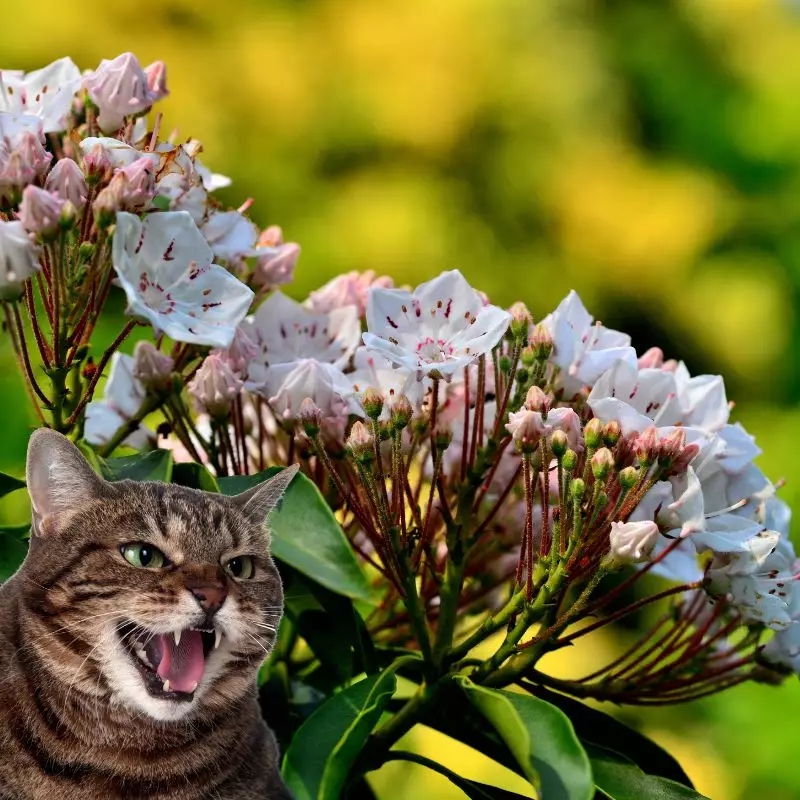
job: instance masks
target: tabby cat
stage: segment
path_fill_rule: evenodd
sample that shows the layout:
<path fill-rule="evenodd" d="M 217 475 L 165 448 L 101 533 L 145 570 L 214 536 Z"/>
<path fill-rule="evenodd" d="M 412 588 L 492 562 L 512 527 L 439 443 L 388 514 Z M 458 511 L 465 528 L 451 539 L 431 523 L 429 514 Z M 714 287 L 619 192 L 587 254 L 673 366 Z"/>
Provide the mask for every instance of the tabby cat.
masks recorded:
<path fill-rule="evenodd" d="M 232 498 L 154 482 L 105 482 L 94 473 L 77 448 L 62 435 L 44 429 L 32 434 L 28 452 L 27 476 L 34 521 L 27 558 L 17 573 L 0 589 L 0 799 L 7 800 L 107 800 L 114 798 L 261 800 L 290 797 L 279 776 L 277 745 L 261 716 L 256 697 L 256 674 L 274 644 L 283 602 L 281 581 L 270 555 L 265 522 L 297 470 L 286 469 L 258 487 Z"/>

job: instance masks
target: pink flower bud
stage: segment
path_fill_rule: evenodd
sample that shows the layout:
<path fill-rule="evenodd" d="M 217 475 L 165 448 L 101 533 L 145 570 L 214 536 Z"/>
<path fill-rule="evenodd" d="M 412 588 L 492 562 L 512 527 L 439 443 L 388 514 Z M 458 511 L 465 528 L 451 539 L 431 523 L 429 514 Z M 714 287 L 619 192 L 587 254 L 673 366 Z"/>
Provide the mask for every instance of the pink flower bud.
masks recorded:
<path fill-rule="evenodd" d="M 634 447 L 637 459 L 642 466 L 647 467 L 655 461 L 659 452 L 657 429 L 653 426 L 649 426 L 636 440 Z"/>
<path fill-rule="evenodd" d="M 330 281 L 319 289 L 312 292 L 306 304 L 314 310 L 323 313 L 328 313 L 334 309 L 350 305 L 356 306 L 361 316 L 365 314 L 369 291 L 372 287 L 393 288 L 393 281 L 387 277 L 378 277 L 372 269 L 362 273 L 354 271 L 338 276 Z"/>
<path fill-rule="evenodd" d="M 401 430 L 408 425 L 413 415 L 413 408 L 409 399 L 405 394 L 400 394 L 390 406 L 390 419 L 395 429 Z"/>
<path fill-rule="evenodd" d="M 88 188 L 82 171 L 76 162 L 71 159 L 63 159 L 58 161 L 48 175 L 44 185 L 47 190 L 56 194 L 63 199 L 68 201 L 79 211 L 85 206 L 88 192 Z"/>
<path fill-rule="evenodd" d="M 352 427 L 346 443 L 347 447 L 356 460 L 371 460 L 372 456 L 372 449 L 374 438 L 368 427 L 360 421 L 356 421 Z"/>
<path fill-rule="evenodd" d="M 543 422 L 541 413 L 527 409 L 509 414 L 509 421 L 506 426 L 506 430 L 510 433 L 515 444 L 520 451 L 530 454 L 536 447 L 540 439 L 548 430 L 548 426 Z"/>
<path fill-rule="evenodd" d="M 684 449 L 686 442 L 686 432 L 681 428 L 676 428 L 662 439 L 659 444 L 659 460 L 670 462 L 674 460 Z"/>
<path fill-rule="evenodd" d="M 603 480 L 608 476 L 614 465 L 614 461 L 613 456 L 610 450 L 606 448 L 600 448 L 594 454 L 591 459 L 591 469 L 596 480 Z"/>
<path fill-rule="evenodd" d="M 239 326 L 236 330 L 231 344 L 226 350 L 216 351 L 219 355 L 225 359 L 234 373 L 241 376 L 247 376 L 249 365 L 260 352 L 259 346 L 245 328 Z"/>
<path fill-rule="evenodd" d="M 652 552 L 659 538 L 659 529 L 655 522 L 649 520 L 636 522 L 612 522 L 610 534 L 610 555 L 617 563 L 637 563 L 646 561 Z"/>
<path fill-rule="evenodd" d="M 103 131 L 116 131 L 123 125 L 125 117 L 145 111 L 152 105 L 154 99 L 149 90 L 148 78 L 135 56 L 131 53 L 125 53 L 112 60 L 103 60 L 98 68 L 84 79 L 84 85 L 91 100 L 100 110 L 98 122 Z"/>
<path fill-rule="evenodd" d="M 560 407 L 550 411 L 547 416 L 547 424 L 553 428 L 561 431 L 566 435 L 569 448 L 579 453 L 584 450 L 583 438 L 582 434 L 580 417 L 572 407 Z"/>
<path fill-rule="evenodd" d="M 233 372 L 225 361 L 219 355 L 209 354 L 187 388 L 197 410 L 202 413 L 206 413 L 217 419 L 223 419 L 229 414 L 232 402 L 243 388 L 243 383 Z"/>
<path fill-rule="evenodd" d="M 152 102 L 162 99 L 169 94 L 166 84 L 166 67 L 164 62 L 160 60 L 151 64 L 145 68 L 145 73 L 147 77 L 148 88 Z"/>
<path fill-rule="evenodd" d="M 551 405 L 551 400 L 543 391 L 540 387 L 533 385 L 527 392 L 524 405 L 528 410 L 540 412 L 545 415 L 549 412 Z"/>
<path fill-rule="evenodd" d="M 101 144 L 97 142 L 83 158 L 83 168 L 87 177 L 92 184 L 105 179 L 110 175 L 113 165 L 106 148 Z"/>
<path fill-rule="evenodd" d="M 549 358 L 553 350 L 553 339 L 548 329 L 541 323 L 536 325 L 530 338 L 530 345 L 537 360 L 545 360 Z"/>
<path fill-rule="evenodd" d="M 588 447 L 595 449 L 601 445 L 604 429 L 603 423 L 598 418 L 592 418 L 586 425 L 584 429 L 584 438 Z"/>
<path fill-rule="evenodd" d="M 301 403 L 298 415 L 298 420 L 303 428 L 304 432 L 311 438 L 315 437 L 319 432 L 322 424 L 322 410 L 314 403 L 312 398 L 306 397 Z"/>
<path fill-rule="evenodd" d="M 19 152 L 7 152 L 0 142 L 0 202 L 7 202 L 16 203 L 23 188 L 33 183 L 36 177 L 34 168 L 26 162 Z"/>
<path fill-rule="evenodd" d="M 141 158 L 116 171 L 109 185 L 116 188 L 120 205 L 118 210 L 133 211 L 144 209 L 155 195 L 155 170 L 153 162 L 147 158 Z"/>
<path fill-rule="evenodd" d="M 24 163 L 29 166 L 37 177 L 46 173 L 48 169 L 53 156 L 44 147 L 42 141 L 42 137 L 33 131 L 25 131 L 20 134 L 18 139 L 14 146 L 14 150 L 19 153 Z"/>
<path fill-rule="evenodd" d="M 661 368 L 664 364 L 664 358 L 663 351 L 657 347 L 652 347 L 645 352 L 638 360 L 638 365 L 639 369 L 644 369 Z"/>
<path fill-rule="evenodd" d="M 293 282 L 294 270 L 301 251 L 300 245 L 293 243 L 282 243 L 280 229 L 275 225 L 263 232 L 258 242 L 258 247 L 275 247 L 275 252 L 262 255 L 257 259 L 252 279 L 253 286 L 264 291 Z"/>
<path fill-rule="evenodd" d="M 49 236 L 56 232 L 67 201 L 56 194 L 34 186 L 29 186 L 24 189 L 18 215 L 27 232 Z"/>
<path fill-rule="evenodd" d="M 146 388 L 158 391 L 164 391 L 168 389 L 171 383 L 174 364 L 173 359 L 167 355 L 160 352 L 154 345 L 146 341 L 139 341 L 134 350 L 133 374 Z"/>

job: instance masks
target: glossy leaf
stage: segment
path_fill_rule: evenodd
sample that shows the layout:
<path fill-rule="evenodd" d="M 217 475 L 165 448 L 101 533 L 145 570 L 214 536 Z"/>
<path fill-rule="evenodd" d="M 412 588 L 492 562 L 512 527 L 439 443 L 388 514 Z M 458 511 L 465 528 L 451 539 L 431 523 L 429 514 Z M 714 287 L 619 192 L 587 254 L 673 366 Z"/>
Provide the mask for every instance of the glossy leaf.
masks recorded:
<path fill-rule="evenodd" d="M 626 757 L 648 774 L 660 776 L 692 788 L 692 783 L 678 762 L 672 756 L 651 740 L 608 714 L 588 706 L 579 701 L 529 683 L 530 689 L 540 698 L 559 708 L 569 717 L 578 736 L 581 741 L 602 746 L 612 743 L 614 751 Z"/>
<path fill-rule="evenodd" d="M 283 766 L 283 778 L 296 800 L 339 800 L 351 767 L 360 754 L 363 747 L 395 689 L 397 680 L 392 669 L 380 674 L 366 678 L 332 697 L 317 710 L 299 729 L 285 755 Z"/>
<path fill-rule="evenodd" d="M 101 463 L 104 477 L 112 481 L 128 480 L 139 481 L 157 481 L 169 483 L 172 477 L 173 463 L 172 453 L 168 450 L 158 449 L 144 454 L 108 459 Z"/>
<path fill-rule="evenodd" d="M 30 524 L 0 527 L 0 582 L 4 582 L 15 573 L 27 554 Z"/>
<path fill-rule="evenodd" d="M 679 783 L 653 775 L 648 775 L 630 760 L 612 750 L 595 745 L 587 745 L 586 749 L 590 759 L 596 788 L 610 800 L 639 800 L 644 797 L 650 800 L 700 800 L 704 797 L 693 790 Z"/>
<path fill-rule="evenodd" d="M 280 508 L 270 515 L 269 524 L 272 540 L 271 545 L 273 555 L 332 591 L 356 599 L 372 601 L 373 593 L 338 522 L 315 485 L 304 474 L 297 474 L 284 497 Z M 220 490 L 227 495 L 238 494 L 276 474 L 279 468 L 273 468 L 254 476 L 227 477 L 219 479 Z"/>
<path fill-rule="evenodd" d="M 171 482 L 186 487 L 213 493 L 220 493 L 220 488 L 216 478 L 204 465 L 193 462 L 187 463 L 175 463 L 172 469 L 172 473 Z"/>
<path fill-rule="evenodd" d="M 474 707 L 484 716 L 504 742 L 539 795 L 549 800 L 590 800 L 595 793 L 589 760 L 578 739 L 568 718 L 558 709 L 543 700 L 530 696 L 478 686 L 465 677 L 459 677 L 457 681 Z"/>
<path fill-rule="evenodd" d="M 26 484 L 24 480 L 0 472 L 0 498 L 10 493 L 20 489 L 25 488 Z"/>

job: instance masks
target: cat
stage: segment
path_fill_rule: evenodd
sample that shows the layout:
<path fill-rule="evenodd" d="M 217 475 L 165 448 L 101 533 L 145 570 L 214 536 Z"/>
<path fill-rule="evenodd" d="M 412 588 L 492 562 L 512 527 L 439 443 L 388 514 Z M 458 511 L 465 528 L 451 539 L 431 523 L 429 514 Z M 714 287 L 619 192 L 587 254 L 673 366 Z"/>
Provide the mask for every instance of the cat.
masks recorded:
<path fill-rule="evenodd" d="M 0 800 L 110 800 L 114 798 L 161 800 L 292 800 L 278 773 L 278 745 L 258 711 L 256 681 L 258 669 L 272 648 L 282 612 L 282 583 L 270 555 L 266 522 L 298 468 L 286 468 L 262 484 L 234 498 L 156 482 L 106 482 L 96 475 L 76 446 L 57 432 L 41 429 L 31 435 L 26 476 L 34 515 L 28 553 L 19 571 L 0 588 Z"/>

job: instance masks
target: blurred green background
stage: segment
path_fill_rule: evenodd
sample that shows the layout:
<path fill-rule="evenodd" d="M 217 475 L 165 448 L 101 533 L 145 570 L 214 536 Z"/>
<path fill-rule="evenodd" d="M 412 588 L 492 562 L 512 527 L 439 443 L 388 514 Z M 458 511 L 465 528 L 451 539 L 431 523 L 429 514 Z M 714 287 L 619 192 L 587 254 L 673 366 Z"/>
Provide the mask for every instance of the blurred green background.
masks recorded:
<path fill-rule="evenodd" d="M 148 0 L 92 6 L 71 0 L 10 1 L 0 32 L 1 67 L 32 69 L 67 54 L 84 68 L 129 49 L 144 63 L 164 58 L 173 95 L 161 105 L 167 125 L 205 142 L 205 163 L 235 180 L 222 198 L 235 206 L 252 195 L 256 222 L 282 224 L 287 238 L 304 246 L 293 291 L 298 298 L 342 270 L 372 268 L 413 284 L 455 266 L 500 305 L 522 298 L 540 318 L 573 286 L 603 323 L 631 332 L 640 351 L 656 344 L 697 371 L 724 373 L 735 412 L 765 450 L 759 464 L 774 479 L 788 479 L 782 495 L 800 510 L 800 468 L 796 456 L 800 418 L 800 74 L 800 3 L 789 0 L 297 0 Z M 800 686 L 795 678 L 779 689 L 751 685 L 690 706 L 622 714 L 674 751 L 702 791 L 716 800 L 800 798 Z M 1 469 L 19 474 L 32 418 L 5 341 L 0 345 Z M 386 798 L 459 796 L 447 784 L 413 766 L 391 766 L 375 777 Z M 417 746 L 447 750 L 449 762 L 489 781 L 486 765 L 446 742 L 423 735 Z M 603 639 L 557 668 L 575 675 L 619 643 Z M 7 517 L 26 514 L 19 498 L 0 509 Z"/>

